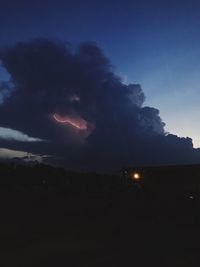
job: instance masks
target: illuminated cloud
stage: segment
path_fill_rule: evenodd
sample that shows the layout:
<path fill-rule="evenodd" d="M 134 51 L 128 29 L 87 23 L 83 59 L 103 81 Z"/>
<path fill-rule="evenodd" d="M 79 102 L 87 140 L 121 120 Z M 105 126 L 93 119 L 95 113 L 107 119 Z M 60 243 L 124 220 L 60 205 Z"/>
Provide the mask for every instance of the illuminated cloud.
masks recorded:
<path fill-rule="evenodd" d="M 25 162 L 33 162 L 31 161 L 43 162 L 47 157 L 51 157 L 44 155 L 44 156 L 31 153 L 28 153 L 24 151 L 12 150 L 13 149 L 0 148 L 0 159 L 4 160 L 15 159 L 23 160 Z"/>
<path fill-rule="evenodd" d="M 42 139 L 38 138 L 31 137 L 19 131 L 8 128 L 0 127 L 0 139 L 9 140 L 14 140 L 24 142 L 39 142 L 43 141 Z"/>

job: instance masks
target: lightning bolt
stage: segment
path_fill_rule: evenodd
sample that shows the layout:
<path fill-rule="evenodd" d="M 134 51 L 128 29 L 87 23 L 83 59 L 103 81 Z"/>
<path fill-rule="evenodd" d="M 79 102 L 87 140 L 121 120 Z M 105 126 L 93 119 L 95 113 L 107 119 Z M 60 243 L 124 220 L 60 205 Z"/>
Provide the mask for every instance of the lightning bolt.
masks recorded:
<path fill-rule="evenodd" d="M 86 121 L 82 119 L 83 120 L 77 120 L 66 117 L 64 118 L 57 114 L 53 114 L 53 118 L 59 123 L 64 124 L 69 124 L 74 127 L 80 130 L 85 130 L 87 129 L 87 125 Z"/>

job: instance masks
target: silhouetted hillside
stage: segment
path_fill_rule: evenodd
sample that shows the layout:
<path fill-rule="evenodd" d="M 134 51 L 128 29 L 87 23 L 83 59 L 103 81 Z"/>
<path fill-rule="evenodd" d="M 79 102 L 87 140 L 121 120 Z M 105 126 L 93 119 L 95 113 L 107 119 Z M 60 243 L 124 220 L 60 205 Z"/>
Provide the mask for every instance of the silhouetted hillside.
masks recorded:
<path fill-rule="evenodd" d="M 1 215 L 0 228 L 0 266 L 49 266 L 63 266 L 112 267 L 146 266 L 150 264 L 155 267 L 166 266 L 175 267 L 179 266 L 190 267 L 194 265 L 199 256 L 200 218 L 199 206 L 200 202 L 198 194 L 186 194 L 179 186 L 173 187 L 174 182 L 169 171 L 165 178 L 159 168 L 154 170 L 160 175 L 155 178 L 153 170 L 147 172 L 148 184 L 145 179 L 132 183 L 124 181 L 125 176 L 109 176 L 92 173 L 78 173 L 42 164 L 30 166 L 11 164 L 0 164 L 0 211 Z M 181 167 L 174 177 L 180 179 L 184 171 Z M 157 179 L 167 179 L 168 183 L 156 184 Z M 185 263 L 180 265 L 180 261 Z"/>
<path fill-rule="evenodd" d="M 68 171 L 62 168 L 57 168 L 49 165 L 41 164 L 37 164 L 32 166 L 15 164 L 16 163 L 0 163 L 0 186 L 12 186 L 16 185 L 23 186 L 36 186 L 50 188 L 64 188 L 80 190 L 89 190 L 89 189 L 97 191 L 115 187 L 121 185 L 121 176 L 116 176 L 102 175 L 95 173 L 85 173 L 70 171 Z"/>

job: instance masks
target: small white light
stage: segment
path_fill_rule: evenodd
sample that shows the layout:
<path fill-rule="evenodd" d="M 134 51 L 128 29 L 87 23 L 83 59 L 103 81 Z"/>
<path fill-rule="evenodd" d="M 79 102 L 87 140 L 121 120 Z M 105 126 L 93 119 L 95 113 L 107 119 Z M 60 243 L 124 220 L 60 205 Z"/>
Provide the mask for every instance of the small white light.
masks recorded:
<path fill-rule="evenodd" d="M 131 178 L 135 180 L 139 180 L 141 177 L 141 175 L 137 172 L 135 172 L 131 174 Z"/>

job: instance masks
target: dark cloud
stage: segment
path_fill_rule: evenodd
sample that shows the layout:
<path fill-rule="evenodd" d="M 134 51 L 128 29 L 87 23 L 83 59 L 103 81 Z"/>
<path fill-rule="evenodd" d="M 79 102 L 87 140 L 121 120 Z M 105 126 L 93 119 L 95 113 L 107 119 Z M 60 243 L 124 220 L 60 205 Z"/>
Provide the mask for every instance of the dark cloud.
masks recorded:
<path fill-rule="evenodd" d="M 12 143 L 18 150 L 22 146 L 26 151 L 54 155 L 54 160 L 73 168 L 100 169 L 118 169 L 124 165 L 133 164 L 160 164 L 194 162 L 199 160 L 199 153 L 193 149 L 191 138 L 180 138 L 174 135 L 166 135 L 163 123 L 156 108 L 144 106 L 145 97 L 140 85 L 131 84 L 125 85 L 118 76 L 113 73 L 111 65 L 109 61 L 95 43 L 84 43 L 75 51 L 70 48 L 69 44 L 42 39 L 38 39 L 27 43 L 20 43 L 14 47 L 3 49 L 0 54 L 0 58 L 3 66 L 11 76 L 12 94 L 8 94 L 9 84 L 3 83 L 7 95 L 0 107 L 0 126 L 14 129 L 36 138 L 48 140 L 44 142 L 30 144 Z M 88 130 L 78 130 L 68 124 L 58 124 L 51 116 L 56 113 L 61 116 L 86 121 Z M 9 142 L 1 141 L 1 145 L 11 148 Z"/>

